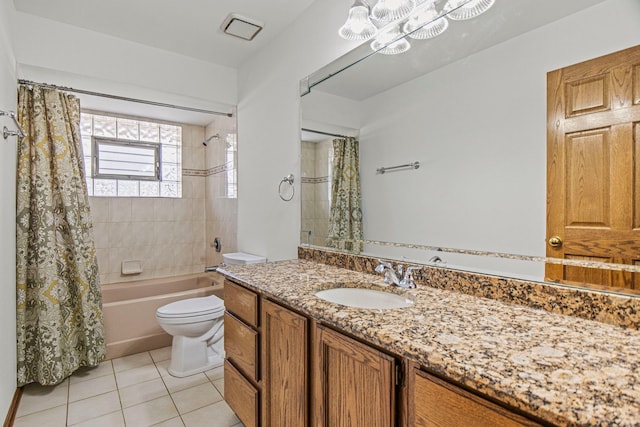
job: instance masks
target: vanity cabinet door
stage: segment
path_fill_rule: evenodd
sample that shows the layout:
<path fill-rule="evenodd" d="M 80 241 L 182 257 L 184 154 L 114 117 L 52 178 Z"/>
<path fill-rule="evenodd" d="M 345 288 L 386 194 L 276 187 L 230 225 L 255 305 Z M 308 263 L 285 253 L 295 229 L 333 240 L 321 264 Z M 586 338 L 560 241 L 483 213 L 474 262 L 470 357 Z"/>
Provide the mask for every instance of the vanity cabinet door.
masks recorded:
<path fill-rule="evenodd" d="M 414 369 L 410 381 L 409 402 L 414 418 L 412 425 L 417 427 L 436 426 L 459 427 L 507 427 L 540 426 L 540 425 L 524 417 L 514 413 L 502 407 L 418 369 Z"/>
<path fill-rule="evenodd" d="M 263 392 L 262 409 L 262 425 L 266 427 L 295 426 L 305 427 L 308 422 L 308 380 L 308 319 L 288 309 L 263 299 L 262 310 L 261 329 L 262 347 L 262 388 Z"/>
<path fill-rule="evenodd" d="M 225 400 L 246 427 L 259 427 L 259 390 L 244 377 L 229 361 L 224 361 Z"/>
<path fill-rule="evenodd" d="M 317 325 L 314 332 L 313 403 L 314 416 L 312 425 L 316 427 L 390 427 L 396 425 L 395 399 L 395 358 L 325 327 Z"/>

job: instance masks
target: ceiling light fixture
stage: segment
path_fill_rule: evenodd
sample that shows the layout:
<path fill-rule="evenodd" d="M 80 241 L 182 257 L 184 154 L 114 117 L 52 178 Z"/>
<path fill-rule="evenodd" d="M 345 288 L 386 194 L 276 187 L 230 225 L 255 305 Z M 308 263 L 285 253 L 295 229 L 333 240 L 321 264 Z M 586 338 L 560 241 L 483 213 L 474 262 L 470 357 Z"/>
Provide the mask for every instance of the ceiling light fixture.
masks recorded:
<path fill-rule="evenodd" d="M 375 35 L 377 28 L 373 23 L 369 17 L 370 9 L 367 3 L 362 0 L 355 0 L 349 11 L 348 19 L 345 23 L 339 30 L 339 35 L 343 38 L 349 40 L 365 40 L 369 39 Z"/>
<path fill-rule="evenodd" d="M 372 18 L 379 21 L 388 22 L 395 21 L 403 18 L 407 16 L 412 12 L 416 5 L 415 0 L 379 0 L 378 2 L 371 11 Z"/>
<path fill-rule="evenodd" d="M 383 54 L 390 55 L 403 53 L 409 50 L 411 46 L 406 37 L 402 37 L 402 33 L 399 25 L 395 25 L 379 34 L 371 44 L 372 51 L 373 50 Z"/>
<path fill-rule="evenodd" d="M 485 12 L 492 7 L 496 0 L 449 0 L 445 8 L 448 12 L 448 17 L 453 20 L 466 20 L 471 19 Z"/>
<path fill-rule="evenodd" d="M 348 40 L 367 40 L 375 36 L 375 40 L 370 45 L 373 50 L 385 54 L 395 54 L 405 52 L 410 49 L 410 44 L 406 39 L 406 34 L 415 39 L 430 39 L 442 34 L 449 26 L 448 18 L 455 20 L 464 20 L 474 18 L 485 12 L 494 5 L 495 0 L 379 0 L 371 9 L 365 0 L 355 0 L 349 11 L 348 19 L 338 32 L 340 36 Z"/>
<path fill-rule="evenodd" d="M 418 39 L 428 39 L 433 38 L 443 33 L 448 27 L 449 23 L 446 17 L 439 17 L 439 13 L 435 10 L 435 4 L 431 3 L 425 8 L 419 10 L 411 15 L 404 25 L 403 29 L 411 38 Z"/>

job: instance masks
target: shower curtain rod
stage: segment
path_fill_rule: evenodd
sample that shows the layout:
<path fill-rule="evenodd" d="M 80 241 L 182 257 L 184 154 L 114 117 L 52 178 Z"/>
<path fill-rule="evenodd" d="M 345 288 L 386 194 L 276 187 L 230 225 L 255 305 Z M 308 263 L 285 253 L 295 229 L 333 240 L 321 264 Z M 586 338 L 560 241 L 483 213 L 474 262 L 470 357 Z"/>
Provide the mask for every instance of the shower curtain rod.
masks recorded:
<path fill-rule="evenodd" d="M 233 117 L 232 113 L 221 112 L 210 110 L 195 108 L 145 100 L 126 97 L 79 89 L 52 84 L 35 82 L 29 80 L 19 79 L 17 83 L 28 85 L 38 85 L 42 87 L 56 89 L 68 92 L 71 92 L 106 98 L 155 106 L 175 109 L 200 113 Z"/>
<path fill-rule="evenodd" d="M 317 134 L 330 136 L 342 138 L 348 138 L 348 136 L 344 135 L 337 134 L 320 131 L 315 130 L 306 128 L 302 128 L 301 130 L 304 131 Z"/>

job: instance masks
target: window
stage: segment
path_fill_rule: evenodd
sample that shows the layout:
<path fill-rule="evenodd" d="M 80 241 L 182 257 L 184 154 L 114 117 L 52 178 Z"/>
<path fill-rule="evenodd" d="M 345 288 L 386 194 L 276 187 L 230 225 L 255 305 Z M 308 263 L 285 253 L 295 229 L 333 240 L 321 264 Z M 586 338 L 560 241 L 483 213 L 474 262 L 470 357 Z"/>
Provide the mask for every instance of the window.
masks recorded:
<path fill-rule="evenodd" d="M 159 181 L 161 177 L 160 172 L 160 148 L 159 144 L 104 138 L 92 136 L 92 147 L 94 160 L 92 164 L 92 178 L 113 179 L 148 180 Z"/>
<path fill-rule="evenodd" d="M 182 173 L 181 160 L 182 128 L 179 126 L 105 115 L 82 112 L 81 117 L 81 130 L 84 154 L 86 179 L 89 195 L 94 196 L 123 197 L 181 197 L 181 177 Z"/>
<path fill-rule="evenodd" d="M 237 148 L 236 134 L 228 134 L 226 141 L 226 157 L 225 161 L 226 179 L 226 198 L 237 198 L 237 170 L 236 166 Z"/>

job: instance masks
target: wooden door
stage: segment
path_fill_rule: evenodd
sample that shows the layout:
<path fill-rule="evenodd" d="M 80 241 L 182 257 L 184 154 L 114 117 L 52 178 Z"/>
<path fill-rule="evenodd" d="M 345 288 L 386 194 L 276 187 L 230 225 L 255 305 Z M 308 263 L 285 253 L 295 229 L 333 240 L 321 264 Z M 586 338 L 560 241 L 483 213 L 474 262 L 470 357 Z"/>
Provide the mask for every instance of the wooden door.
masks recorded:
<path fill-rule="evenodd" d="M 295 426 L 302 427 L 308 425 L 308 405 L 307 401 L 308 379 L 308 322 L 306 318 L 276 304 L 263 300 L 262 311 L 262 370 L 263 376 L 262 425 L 266 427 Z"/>
<path fill-rule="evenodd" d="M 547 82 L 547 257 L 640 265 L 640 46 L 638 46 L 548 73 Z M 546 275 L 548 279 L 581 282 L 624 288 L 640 288 L 640 278 L 637 274 L 571 266 L 547 264 Z"/>
<path fill-rule="evenodd" d="M 395 362 L 392 357 L 325 327 L 318 325 L 315 330 L 314 341 L 315 354 L 313 372 L 313 395 L 314 417 L 312 425 L 319 427 L 391 427 L 395 425 Z"/>

